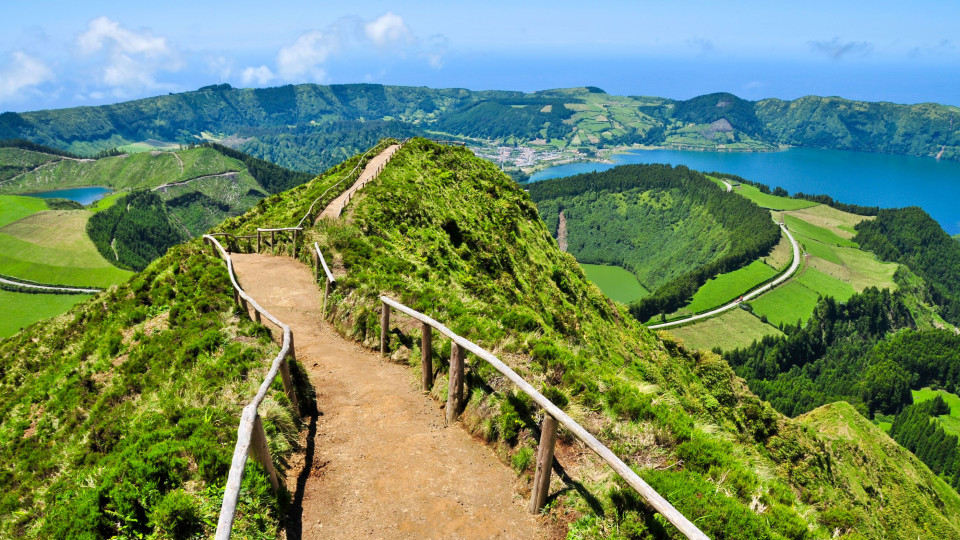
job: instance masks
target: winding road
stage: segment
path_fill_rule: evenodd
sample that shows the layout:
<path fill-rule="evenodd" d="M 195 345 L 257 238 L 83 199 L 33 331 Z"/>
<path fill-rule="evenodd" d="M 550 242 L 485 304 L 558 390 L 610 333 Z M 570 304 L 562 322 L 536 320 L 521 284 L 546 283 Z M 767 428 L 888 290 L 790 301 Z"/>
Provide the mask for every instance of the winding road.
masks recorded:
<path fill-rule="evenodd" d="M 800 250 L 797 242 L 787 228 L 783 224 L 779 224 L 781 228 L 791 242 L 793 250 L 793 261 L 790 267 L 782 274 L 771 282 L 747 294 L 736 300 L 714 310 L 682 319 L 648 326 L 649 329 L 658 329 L 681 325 L 694 321 L 711 317 L 736 307 L 741 303 L 752 299 L 766 292 L 787 280 L 795 273 L 800 263 Z"/>
<path fill-rule="evenodd" d="M 44 290 L 55 292 L 83 293 L 94 294 L 101 292 L 101 289 L 81 288 L 57 286 L 41 285 L 16 281 L 7 279 L 0 277 L 0 283 L 3 283 L 20 287 Z"/>

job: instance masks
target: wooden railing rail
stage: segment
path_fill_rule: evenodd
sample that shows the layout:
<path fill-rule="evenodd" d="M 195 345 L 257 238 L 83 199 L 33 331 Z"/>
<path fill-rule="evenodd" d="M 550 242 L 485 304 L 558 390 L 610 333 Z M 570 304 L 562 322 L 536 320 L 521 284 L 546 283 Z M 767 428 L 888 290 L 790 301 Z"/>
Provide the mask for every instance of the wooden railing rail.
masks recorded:
<path fill-rule="evenodd" d="M 252 307 L 255 320 L 260 323 L 265 318 L 282 330 L 281 350 L 272 362 L 270 368 L 256 394 L 248 405 L 243 408 L 239 425 L 237 439 L 222 503 L 215 538 L 219 540 L 227 540 L 230 536 L 234 519 L 244 472 L 248 456 L 251 451 L 267 472 L 272 486 L 275 490 L 279 490 L 279 483 L 269 450 L 263 425 L 257 410 L 264 399 L 277 374 L 281 375 L 284 390 L 294 410 L 298 410 L 298 403 L 289 366 L 289 359 L 295 359 L 294 337 L 289 327 L 271 314 L 261 306 L 240 287 L 234 271 L 232 259 L 213 235 L 204 235 L 204 241 L 215 248 L 226 263 L 228 272 L 234 291 L 234 300 L 247 311 Z"/>
<path fill-rule="evenodd" d="M 326 310 L 328 299 L 336 281 L 329 268 L 324 258 L 317 242 L 314 243 L 315 250 L 313 255 L 315 271 L 315 278 L 318 282 L 320 278 L 320 269 L 323 269 L 325 276 L 325 284 L 322 312 L 325 318 L 326 314 Z"/>
<path fill-rule="evenodd" d="M 300 227 L 283 227 L 281 228 L 257 228 L 257 232 L 256 236 L 257 240 L 257 245 L 256 252 L 259 253 L 261 248 L 261 234 L 269 232 L 270 234 L 270 244 L 271 250 L 275 250 L 275 234 L 279 232 L 281 233 L 286 232 L 292 232 L 293 236 L 294 256 L 296 256 L 296 250 L 298 233 L 304 230 Z"/>
<path fill-rule="evenodd" d="M 421 322 L 424 328 L 431 327 L 453 341 L 446 413 L 448 423 L 455 421 L 463 404 L 463 362 L 464 350 L 472 353 L 485 361 L 506 377 L 545 410 L 546 414 L 542 428 L 530 510 L 538 513 L 546 500 L 553 458 L 553 451 L 558 423 L 564 426 L 609 465 L 655 509 L 659 512 L 689 539 L 704 540 L 708 537 L 643 480 L 608 448 L 528 383 L 507 365 L 486 350 L 455 333 L 439 322 L 386 296 L 379 296 L 382 303 L 381 320 L 381 352 L 386 353 L 388 349 L 390 307 Z"/>

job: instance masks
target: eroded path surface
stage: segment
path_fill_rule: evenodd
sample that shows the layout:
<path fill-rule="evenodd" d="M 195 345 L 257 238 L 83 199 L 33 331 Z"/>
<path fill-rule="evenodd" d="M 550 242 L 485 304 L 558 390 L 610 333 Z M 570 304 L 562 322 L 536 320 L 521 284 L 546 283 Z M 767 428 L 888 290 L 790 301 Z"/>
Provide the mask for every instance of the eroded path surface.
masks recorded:
<path fill-rule="evenodd" d="M 417 389 L 408 368 L 389 362 L 334 333 L 320 315 L 322 295 L 313 281 L 311 269 L 289 257 L 251 254 L 232 254 L 241 286 L 269 311 L 290 326 L 295 338 L 296 356 L 307 371 L 317 394 L 319 414 L 310 420 L 305 442 L 306 451 L 293 457 L 287 475 L 287 486 L 294 495 L 294 512 L 287 531 L 287 538 L 542 538 L 550 533 L 526 510 L 527 502 L 515 495 L 518 481 L 513 471 L 499 461 L 490 448 L 472 439 L 460 425 L 444 427 L 442 407 Z"/>
<path fill-rule="evenodd" d="M 385 165 L 396 151 L 400 148 L 400 144 L 395 144 L 388 147 L 368 162 L 358 179 L 352 186 L 335 199 L 331 201 L 318 218 L 338 218 L 344 202 L 352 198 L 353 194 L 363 188 L 368 182 L 376 177 L 380 167 Z"/>

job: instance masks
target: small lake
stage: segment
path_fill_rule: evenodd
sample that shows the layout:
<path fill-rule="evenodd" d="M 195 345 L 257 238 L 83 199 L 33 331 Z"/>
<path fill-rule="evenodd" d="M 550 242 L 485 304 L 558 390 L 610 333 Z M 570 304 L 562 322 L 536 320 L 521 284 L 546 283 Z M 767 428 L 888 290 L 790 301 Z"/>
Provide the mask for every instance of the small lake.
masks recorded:
<path fill-rule="evenodd" d="M 90 186 L 86 187 L 80 187 L 25 194 L 23 195 L 48 199 L 55 198 L 59 198 L 73 200 L 85 206 L 90 204 L 104 197 L 113 191 L 109 188 L 98 186 Z"/>
<path fill-rule="evenodd" d="M 587 172 L 607 170 L 617 165 L 645 163 L 665 163 L 673 165 L 684 165 L 696 170 L 726 172 L 775 187 L 779 185 L 791 193 L 826 194 L 841 202 L 882 207 L 921 206 L 952 235 L 960 232 L 960 162 L 927 158 L 835 150 L 796 148 L 783 151 L 764 153 L 742 153 L 663 150 L 643 150 L 613 155 L 614 164 L 592 163 L 574 163 L 552 167 L 531 176 L 531 182 Z"/>

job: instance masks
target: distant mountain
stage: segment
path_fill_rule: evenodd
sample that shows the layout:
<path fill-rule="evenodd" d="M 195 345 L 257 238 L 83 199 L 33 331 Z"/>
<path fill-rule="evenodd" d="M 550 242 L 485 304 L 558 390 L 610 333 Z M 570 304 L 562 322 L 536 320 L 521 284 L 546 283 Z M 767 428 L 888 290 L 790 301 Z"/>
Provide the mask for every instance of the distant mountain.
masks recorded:
<path fill-rule="evenodd" d="M 769 150 L 785 145 L 854 150 L 960 159 L 960 108 L 934 104 L 907 105 L 854 101 L 833 97 L 809 96 L 790 101 L 771 99 L 750 102 L 728 93 L 709 94 L 684 101 L 653 97 L 608 95 L 598 88 L 559 89 L 530 93 L 374 85 L 322 85 L 304 84 L 262 89 L 239 89 L 226 85 L 207 86 L 198 90 L 109 105 L 0 115 L 0 138 L 21 138 L 79 154 L 90 154 L 122 145 L 153 139 L 184 144 L 215 139 L 252 155 L 296 170 L 318 172 L 387 136 L 402 138 L 420 134 L 442 138 L 462 138 L 477 146 L 523 146 L 552 149 L 571 158 L 590 157 L 600 149 L 621 145 L 642 144 L 673 147 L 743 151 Z"/>

